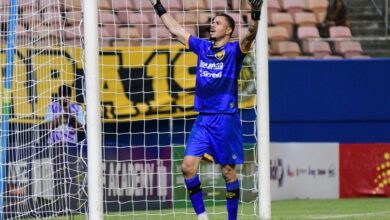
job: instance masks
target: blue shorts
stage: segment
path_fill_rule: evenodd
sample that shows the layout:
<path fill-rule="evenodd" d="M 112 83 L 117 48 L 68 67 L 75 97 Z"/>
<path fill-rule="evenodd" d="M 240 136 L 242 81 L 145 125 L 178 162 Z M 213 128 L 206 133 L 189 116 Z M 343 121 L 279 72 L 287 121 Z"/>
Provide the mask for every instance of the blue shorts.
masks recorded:
<path fill-rule="evenodd" d="M 210 114 L 200 113 L 197 118 L 192 128 L 191 133 L 188 139 L 185 151 L 185 156 L 192 156 L 203 157 L 206 153 L 212 156 L 215 162 L 222 165 L 243 164 L 244 160 L 243 156 L 242 129 L 239 115 L 238 113 L 230 114 Z"/>

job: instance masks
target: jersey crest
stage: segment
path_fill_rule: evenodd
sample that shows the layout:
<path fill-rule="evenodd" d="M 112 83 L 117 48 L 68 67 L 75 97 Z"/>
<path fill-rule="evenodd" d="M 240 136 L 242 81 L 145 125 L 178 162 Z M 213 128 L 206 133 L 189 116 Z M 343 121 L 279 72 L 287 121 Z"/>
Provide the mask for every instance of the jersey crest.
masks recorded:
<path fill-rule="evenodd" d="M 218 60 L 222 60 L 224 58 L 225 54 L 225 50 L 224 50 L 217 52 L 215 55 L 215 56 Z"/>

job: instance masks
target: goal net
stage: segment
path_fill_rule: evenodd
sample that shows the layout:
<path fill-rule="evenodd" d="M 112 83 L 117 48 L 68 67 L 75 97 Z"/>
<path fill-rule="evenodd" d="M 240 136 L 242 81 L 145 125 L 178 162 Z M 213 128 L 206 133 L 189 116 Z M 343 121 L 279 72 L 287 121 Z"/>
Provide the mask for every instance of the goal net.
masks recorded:
<path fill-rule="evenodd" d="M 57 216 L 71 216 L 86 215 L 88 210 L 87 165 L 88 167 L 86 132 L 88 128 L 85 111 L 88 107 L 85 100 L 84 59 L 84 29 L 82 0 L 20 0 L 16 1 L 0 0 L 1 34 L 1 85 L 2 127 L 0 176 L 4 178 L 0 188 L 1 202 L 0 214 L 5 218 L 51 218 Z M 147 0 L 100 0 L 98 14 L 102 125 L 104 208 L 105 219 L 159 219 L 163 218 L 180 219 L 194 215 L 183 181 L 180 168 L 188 135 L 197 113 L 193 111 L 193 104 L 195 84 L 196 56 L 184 48 L 165 28 Z M 245 146 L 245 164 L 238 167 L 241 190 L 239 216 L 245 219 L 255 219 L 258 215 L 258 193 L 255 96 L 256 92 L 254 59 L 256 55 L 251 51 L 244 63 L 239 84 L 239 102 Z M 236 29 L 233 37 L 236 41 L 241 33 L 247 29 L 247 23 L 250 18 L 249 8 L 244 1 L 194 0 L 161 0 L 170 14 L 192 35 L 207 39 L 211 18 L 219 13 L 226 13 L 232 16 L 236 22 Z M 203 187 L 207 212 L 211 215 L 226 215 L 225 200 L 225 184 L 218 166 L 208 162 L 202 162 L 199 172 Z M 11 13 L 11 2 L 17 2 L 16 16 Z M 9 44 L 12 31 L 16 34 L 14 44 Z M 11 88 L 5 86 L 7 80 L 11 80 Z M 10 77 L 6 78 L 7 69 L 12 71 Z M 15 25 L 10 21 L 16 17 Z M 13 51 L 11 62 L 7 62 Z M 11 99 L 6 98 L 9 90 Z"/>

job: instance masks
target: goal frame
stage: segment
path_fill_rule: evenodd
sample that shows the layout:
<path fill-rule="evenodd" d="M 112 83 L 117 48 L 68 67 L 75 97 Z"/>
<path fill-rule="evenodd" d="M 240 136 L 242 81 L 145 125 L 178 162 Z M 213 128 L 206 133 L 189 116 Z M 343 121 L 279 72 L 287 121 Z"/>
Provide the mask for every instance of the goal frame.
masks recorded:
<path fill-rule="evenodd" d="M 85 60 L 86 80 L 87 121 L 88 129 L 87 133 L 88 141 L 88 190 L 95 193 L 88 193 L 89 197 L 89 219 L 103 219 L 103 182 L 102 174 L 101 131 L 99 106 L 100 102 L 99 70 L 98 43 L 98 6 L 96 1 L 83 0 L 84 25 L 85 41 Z M 257 109 L 257 136 L 258 156 L 257 161 L 259 165 L 258 174 L 259 179 L 258 183 L 259 193 L 259 215 L 260 219 L 271 219 L 270 190 L 270 166 L 269 162 L 270 158 L 269 103 L 268 57 L 267 26 L 267 0 L 264 0 L 262 13 L 256 40 L 256 55 L 257 97 L 256 101 Z"/>

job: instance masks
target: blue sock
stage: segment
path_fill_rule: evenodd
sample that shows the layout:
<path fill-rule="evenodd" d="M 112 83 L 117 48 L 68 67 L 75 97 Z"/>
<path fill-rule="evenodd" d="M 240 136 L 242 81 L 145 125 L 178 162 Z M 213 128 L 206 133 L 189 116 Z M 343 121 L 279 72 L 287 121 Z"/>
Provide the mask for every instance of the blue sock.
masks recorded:
<path fill-rule="evenodd" d="M 237 219 L 238 207 L 240 195 L 240 187 L 238 179 L 236 179 L 236 180 L 230 183 L 226 182 L 226 192 L 227 190 L 226 196 L 227 204 L 228 220 L 235 220 Z"/>
<path fill-rule="evenodd" d="M 206 211 L 203 199 L 203 194 L 199 177 L 198 175 L 188 179 L 185 179 L 185 183 L 192 203 L 193 208 L 197 215 L 204 213 Z"/>

